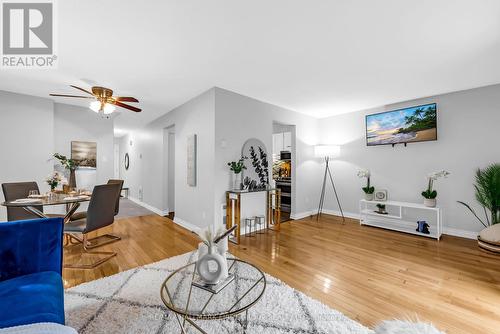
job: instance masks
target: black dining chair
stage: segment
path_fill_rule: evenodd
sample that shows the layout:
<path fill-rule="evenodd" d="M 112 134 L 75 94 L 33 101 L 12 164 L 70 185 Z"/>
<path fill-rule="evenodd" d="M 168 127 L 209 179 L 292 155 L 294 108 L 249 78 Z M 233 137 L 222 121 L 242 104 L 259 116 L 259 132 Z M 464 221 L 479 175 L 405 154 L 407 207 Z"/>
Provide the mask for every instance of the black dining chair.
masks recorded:
<path fill-rule="evenodd" d="M 77 234 L 82 234 L 83 254 L 107 255 L 103 258 L 90 264 L 75 264 L 63 265 L 66 268 L 92 269 L 107 261 L 117 254 L 114 252 L 106 252 L 90 251 L 89 249 L 94 248 L 89 241 L 88 236 L 89 233 L 111 225 L 114 221 L 115 211 L 115 204 L 120 195 L 120 184 L 108 184 L 95 186 L 92 195 L 87 212 L 86 218 L 69 222 L 64 225 L 64 233 Z M 102 246 L 103 244 L 98 245 Z"/>
<path fill-rule="evenodd" d="M 89 249 L 99 247 L 103 245 L 107 244 L 121 240 L 121 237 L 113 234 L 108 233 L 95 238 L 89 239 L 89 245 L 87 246 Z M 69 220 L 74 221 L 84 219 L 87 217 L 87 211 L 80 212 L 75 212 Z M 119 185 L 120 189 L 119 194 L 121 194 L 124 182 L 123 180 L 115 179 L 109 179 L 107 184 L 115 184 Z M 121 196 L 119 195 L 117 199 L 114 207 L 114 211 L 115 217 L 119 212 L 120 198 Z M 72 239 L 76 239 L 78 242 L 82 242 L 82 240 L 72 235 Z M 100 242 L 96 239 L 104 240 L 106 241 Z"/>
<path fill-rule="evenodd" d="M 86 218 L 87 212 L 85 211 L 80 211 L 82 212 L 77 212 L 72 215 L 71 220 L 77 220 L 81 219 Z M 108 184 L 119 184 L 120 186 L 120 195 L 123 188 L 124 180 L 114 179 L 109 179 L 107 183 Z M 115 207 L 115 216 L 119 213 L 120 197 L 121 196 L 119 196 L 116 202 Z"/>
<path fill-rule="evenodd" d="M 3 183 L 2 188 L 5 200 L 10 202 L 18 199 L 27 198 L 31 190 L 35 190 L 39 192 L 39 188 L 37 183 L 33 181 L 28 182 L 21 182 Z M 33 213 L 29 212 L 22 208 L 7 207 L 7 217 L 8 221 L 26 220 L 31 219 L 36 219 L 41 218 Z M 39 205 L 34 205 L 32 206 L 42 213 L 43 213 L 43 206 Z M 51 217 L 64 217 L 64 215 L 51 214 L 47 214 L 44 216 Z"/>

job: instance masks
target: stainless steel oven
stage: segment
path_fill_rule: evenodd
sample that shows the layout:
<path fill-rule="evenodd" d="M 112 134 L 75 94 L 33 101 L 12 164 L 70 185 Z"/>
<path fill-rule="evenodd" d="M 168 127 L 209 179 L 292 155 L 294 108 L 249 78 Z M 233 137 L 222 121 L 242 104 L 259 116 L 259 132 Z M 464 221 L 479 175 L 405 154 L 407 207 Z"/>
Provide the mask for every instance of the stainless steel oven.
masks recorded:
<path fill-rule="evenodd" d="M 286 212 L 290 212 L 291 210 L 291 192 L 292 192 L 291 188 L 292 184 L 291 183 L 291 179 L 287 178 L 282 178 L 277 180 L 276 181 L 276 188 L 280 189 L 281 191 L 281 207 L 282 211 Z"/>

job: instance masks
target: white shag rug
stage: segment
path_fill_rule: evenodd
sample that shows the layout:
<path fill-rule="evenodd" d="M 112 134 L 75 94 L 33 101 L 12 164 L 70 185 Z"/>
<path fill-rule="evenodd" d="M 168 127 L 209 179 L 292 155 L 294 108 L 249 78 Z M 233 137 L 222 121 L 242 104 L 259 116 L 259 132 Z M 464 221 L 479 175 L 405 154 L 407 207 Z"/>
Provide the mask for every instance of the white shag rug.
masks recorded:
<path fill-rule="evenodd" d="M 71 288 L 65 291 L 66 325 L 73 327 L 80 333 L 150 333 L 154 334 L 167 333 L 181 333 L 175 316 L 163 305 L 160 296 L 160 286 L 168 275 L 180 267 L 196 260 L 196 252 L 191 252 L 142 267 L 133 269 Z M 281 333 L 296 334 L 373 334 L 376 333 L 340 313 L 290 287 L 278 279 L 266 274 L 267 284 L 266 291 L 257 304 L 250 308 L 248 316 L 248 327 L 246 333 L 271 334 Z M 206 332 L 215 334 L 228 333 L 243 333 L 242 318 L 233 317 L 222 320 L 196 321 Z M 386 327 L 387 333 L 405 333 L 405 331 L 391 331 Z M 190 326 L 187 333 L 199 333 Z M 234 294 L 238 293 L 236 287 Z"/>

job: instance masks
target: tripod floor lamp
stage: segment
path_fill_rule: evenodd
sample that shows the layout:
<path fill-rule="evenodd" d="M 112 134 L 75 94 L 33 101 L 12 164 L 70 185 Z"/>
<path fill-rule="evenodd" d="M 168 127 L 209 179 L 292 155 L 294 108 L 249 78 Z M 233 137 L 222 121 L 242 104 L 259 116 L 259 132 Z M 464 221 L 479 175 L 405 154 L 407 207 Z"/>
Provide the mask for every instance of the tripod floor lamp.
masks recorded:
<path fill-rule="evenodd" d="M 315 156 L 318 157 L 324 158 L 325 162 L 325 168 L 320 198 L 317 215 L 317 221 L 322 213 L 325 198 L 325 194 L 327 183 L 327 179 L 328 177 L 333 188 L 334 194 L 344 223 L 345 219 L 341 205 L 336 189 L 331 171 L 330 170 L 329 163 L 330 159 L 335 157 L 340 154 L 340 146 L 332 145 L 316 145 L 314 148 Z"/>

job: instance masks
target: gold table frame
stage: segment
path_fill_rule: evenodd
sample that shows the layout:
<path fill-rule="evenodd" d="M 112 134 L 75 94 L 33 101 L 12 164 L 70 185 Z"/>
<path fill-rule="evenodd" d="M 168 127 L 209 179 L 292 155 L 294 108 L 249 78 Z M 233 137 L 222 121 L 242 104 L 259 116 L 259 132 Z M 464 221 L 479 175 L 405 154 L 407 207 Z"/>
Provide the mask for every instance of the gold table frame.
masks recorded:
<path fill-rule="evenodd" d="M 262 298 L 267 286 L 267 281 L 264 273 L 256 266 L 246 261 L 234 258 L 228 258 L 227 261 L 232 261 L 232 264 L 229 266 L 228 271 L 232 269 L 236 263 L 247 265 L 251 267 L 261 275 L 254 283 L 242 296 L 238 298 L 236 302 L 232 302 L 232 306 L 227 311 L 219 313 L 204 313 L 208 305 L 218 293 L 214 293 L 209 296 L 200 312 L 190 312 L 189 308 L 192 295 L 192 291 L 194 286 L 192 283 L 196 273 L 197 262 L 193 262 L 183 266 L 172 273 L 165 279 L 160 288 L 160 296 L 165 306 L 174 313 L 182 334 L 187 334 L 186 323 L 190 324 L 199 332 L 203 334 L 209 334 L 199 326 L 194 320 L 217 320 L 237 316 L 244 313 L 244 319 L 242 323 L 243 333 L 246 333 L 248 322 L 248 310 L 256 304 Z M 183 270 L 187 270 L 192 266 L 193 268 L 191 275 L 191 282 L 185 307 L 180 308 L 175 306 L 175 298 L 170 291 L 168 287 L 168 282 L 175 276 L 180 274 Z M 263 284 L 260 294 L 248 304 L 242 308 L 239 303 L 255 288 L 259 285 L 259 282 Z"/>
<path fill-rule="evenodd" d="M 229 241 L 236 244 L 240 244 L 241 238 L 240 224 L 241 222 L 241 195 L 244 194 L 262 192 L 266 192 L 266 230 L 280 231 L 281 213 L 281 189 L 271 188 L 271 189 L 267 189 L 252 191 L 241 191 L 235 190 L 226 192 L 226 228 L 229 229 L 235 225 L 239 225 L 234 232 L 234 236 L 229 236 Z"/>

